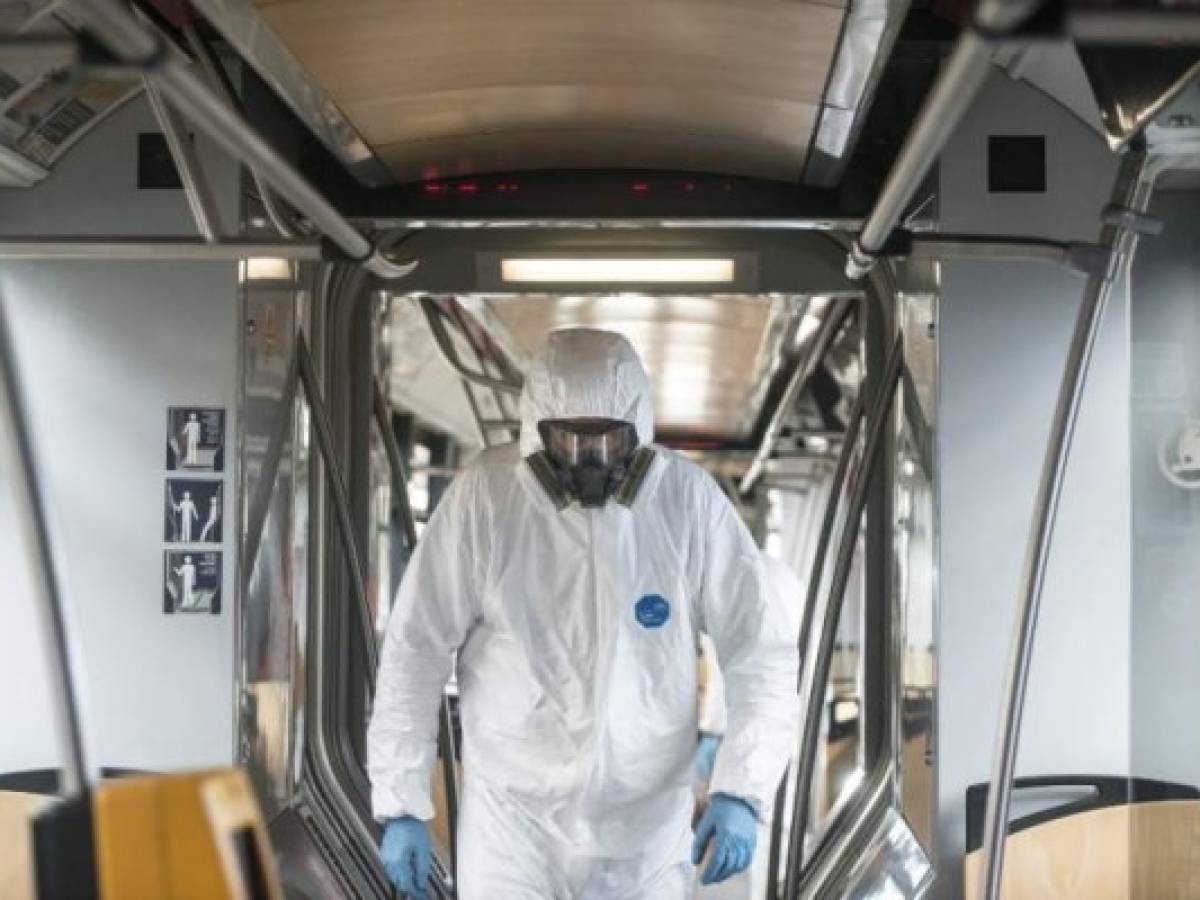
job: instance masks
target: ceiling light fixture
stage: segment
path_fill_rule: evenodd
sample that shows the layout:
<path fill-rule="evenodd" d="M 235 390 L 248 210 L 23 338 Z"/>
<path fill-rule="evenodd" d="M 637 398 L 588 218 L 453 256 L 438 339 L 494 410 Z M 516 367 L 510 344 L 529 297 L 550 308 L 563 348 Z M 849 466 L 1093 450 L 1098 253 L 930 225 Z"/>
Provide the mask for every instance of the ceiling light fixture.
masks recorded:
<path fill-rule="evenodd" d="M 626 284 L 727 284 L 733 282 L 735 274 L 735 261 L 730 258 L 644 258 L 638 259 L 590 258 L 509 258 L 501 260 L 501 277 L 504 282 L 513 283 Z"/>

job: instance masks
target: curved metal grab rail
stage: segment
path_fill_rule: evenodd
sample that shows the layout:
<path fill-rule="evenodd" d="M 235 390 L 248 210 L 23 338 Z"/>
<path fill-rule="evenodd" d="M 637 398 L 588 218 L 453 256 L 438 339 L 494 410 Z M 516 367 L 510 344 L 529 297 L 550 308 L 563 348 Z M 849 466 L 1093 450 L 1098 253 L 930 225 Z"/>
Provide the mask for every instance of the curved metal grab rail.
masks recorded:
<path fill-rule="evenodd" d="M 468 369 L 459 356 L 444 322 L 447 315 L 438 305 L 433 298 L 423 296 L 417 300 L 425 316 L 435 340 L 435 345 L 441 358 L 455 373 L 468 382 L 484 387 L 513 394 L 519 394 L 523 388 L 521 383 L 494 377 Z"/>
<path fill-rule="evenodd" d="M 99 779 L 100 773 L 91 750 L 83 696 L 84 676 L 72 609 L 66 598 L 61 548 L 48 516 L 47 494 L 36 465 L 30 420 L 17 380 L 16 362 L 3 306 L 0 302 L 0 435 L 8 446 L 6 455 L 13 465 L 13 494 L 19 538 L 27 546 L 36 611 L 44 636 L 45 651 L 50 658 L 48 668 L 56 695 L 54 715 L 62 763 L 61 794 L 67 798 L 80 797 Z"/>
<path fill-rule="evenodd" d="M 1136 227 L 1152 193 L 1153 181 L 1145 178 L 1146 152 L 1130 151 L 1123 160 L 1114 185 L 1111 205 L 1106 209 L 1100 243 L 1112 252 L 1108 272 L 1090 277 L 1082 297 L 1063 372 L 1034 505 L 1015 614 L 990 783 L 996 789 L 989 791 L 977 897 L 998 900 L 1000 890 L 1012 787 L 1030 664 L 1054 527 L 1073 436 L 1092 355 L 1113 282 L 1127 256 L 1136 244 Z"/>
<path fill-rule="evenodd" d="M 304 214 L 313 225 L 352 260 L 384 280 L 406 277 L 416 268 L 417 262 L 401 263 L 389 259 L 373 241 L 348 220 L 220 96 L 207 85 L 203 76 L 193 70 L 187 58 L 157 34 L 144 26 L 116 0 L 76 0 L 72 5 L 106 48 L 118 59 L 143 68 L 147 77 L 191 124 L 240 162 L 257 171 L 296 209 Z"/>
<path fill-rule="evenodd" d="M 868 494 L 903 365 L 902 335 L 897 337 L 884 368 L 867 420 L 867 430 L 862 459 L 849 503 L 849 510 L 843 526 L 820 634 L 820 643 L 811 665 L 800 750 L 784 896 L 793 897 L 798 889 L 803 859 L 805 826 L 808 815 L 808 803 L 815 762 L 825 674 L 831 665 L 837 623 L 842 611 L 845 591 L 851 570 L 858 526 L 867 503 Z M 815 584 L 819 588 L 821 566 L 815 565 L 810 588 Z M 836 510 L 836 497 L 832 497 L 830 510 Z M 810 608 L 816 596 L 810 596 Z M 853 447 L 848 440 L 845 447 Z"/>
<path fill-rule="evenodd" d="M 798 650 L 801 660 L 801 673 L 798 689 L 802 691 L 810 657 L 807 651 L 810 644 L 816 608 L 816 599 L 820 589 L 825 560 L 836 523 L 838 504 L 861 429 L 864 405 L 864 395 L 861 389 L 848 415 L 847 427 L 842 439 L 842 445 L 832 477 L 813 560 L 798 638 Z M 782 836 L 777 834 L 782 826 L 782 804 L 778 803 L 773 831 L 768 874 L 768 897 L 774 900 L 777 894 L 778 867 Z M 794 841 L 795 818 L 790 828 L 789 849 Z"/>
<path fill-rule="evenodd" d="M 739 483 L 738 492 L 743 495 L 748 494 L 761 476 L 777 440 L 787 414 L 826 356 L 843 324 L 853 309 L 855 300 L 842 297 L 836 299 L 826 312 L 819 329 L 812 342 L 810 352 L 798 361 L 767 426 L 758 451 Z"/>
<path fill-rule="evenodd" d="M 336 453 L 333 429 L 324 403 L 307 343 L 302 334 L 297 336 L 296 357 L 300 379 L 311 410 L 314 430 L 329 480 L 334 502 L 334 510 L 339 525 L 338 534 L 351 571 L 351 581 L 357 609 L 359 630 L 366 662 L 368 692 L 373 697 L 378 659 L 378 654 L 369 603 L 366 593 L 367 573 L 363 558 L 354 535 L 347 483 Z"/>

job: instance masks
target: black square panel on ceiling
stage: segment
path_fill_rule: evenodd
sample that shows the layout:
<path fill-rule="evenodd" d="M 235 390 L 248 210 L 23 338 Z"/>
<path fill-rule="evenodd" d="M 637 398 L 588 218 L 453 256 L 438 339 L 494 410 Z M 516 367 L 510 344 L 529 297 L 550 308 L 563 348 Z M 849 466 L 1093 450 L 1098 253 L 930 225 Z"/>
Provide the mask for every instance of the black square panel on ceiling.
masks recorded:
<path fill-rule="evenodd" d="M 1046 189 L 1046 164 L 1045 137 L 1041 135 L 993 135 L 988 137 L 988 191 L 992 193 L 1044 193 Z"/>
<path fill-rule="evenodd" d="M 164 135 L 160 133 L 139 133 L 138 138 L 137 175 L 137 189 L 179 189 L 183 187 Z"/>

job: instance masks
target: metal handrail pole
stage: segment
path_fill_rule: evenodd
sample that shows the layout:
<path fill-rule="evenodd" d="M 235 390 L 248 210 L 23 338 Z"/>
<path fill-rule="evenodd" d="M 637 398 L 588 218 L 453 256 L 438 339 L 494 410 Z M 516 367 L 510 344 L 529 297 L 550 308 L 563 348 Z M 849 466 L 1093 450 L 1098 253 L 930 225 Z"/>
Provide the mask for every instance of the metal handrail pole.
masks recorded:
<path fill-rule="evenodd" d="M 499 390 L 518 395 L 523 387 L 519 384 L 474 372 L 466 368 L 459 356 L 445 327 L 444 320 L 445 313 L 440 309 L 432 298 L 420 297 L 418 302 L 425 316 L 435 340 L 435 346 L 441 358 L 454 372 L 467 381 L 480 386 Z"/>
<path fill-rule="evenodd" d="M 202 39 L 193 25 L 185 23 L 180 30 L 198 65 L 211 85 L 218 90 L 228 102 L 244 114 L 244 109 L 228 76 L 223 70 L 210 45 Z M 300 237 L 279 208 L 273 193 L 257 169 L 247 167 L 265 213 L 280 236 L 289 239 Z"/>
<path fill-rule="evenodd" d="M 183 115 L 231 155 L 252 169 L 257 168 L 285 199 L 304 215 L 351 259 L 360 263 L 381 278 L 400 278 L 409 274 L 417 267 L 415 262 L 401 264 L 389 260 L 282 156 L 261 137 L 227 102 L 217 95 L 193 69 L 184 56 L 159 37 L 150 33 L 115 0 L 76 0 L 75 7 L 82 11 L 87 22 L 116 55 L 124 59 L 142 60 L 148 76 Z"/>
<path fill-rule="evenodd" d="M 62 761 L 59 793 L 66 798 L 78 797 L 99 780 L 99 771 L 91 751 L 83 689 L 86 682 L 73 611 L 66 596 L 66 582 L 61 545 L 61 533 L 50 520 L 48 493 L 37 468 L 31 422 L 18 384 L 17 365 L 3 306 L 0 302 L 0 451 L 11 463 L 13 504 L 17 529 L 27 556 L 35 611 L 42 631 L 48 671 L 55 696 L 54 715 Z"/>
<path fill-rule="evenodd" d="M 198 231 L 206 242 L 213 243 L 219 240 L 219 218 L 214 200 L 204 173 L 200 166 L 193 144 L 181 122 L 149 77 L 143 76 L 144 89 L 151 108 L 159 124 L 180 178 L 187 202 Z"/>
<path fill-rule="evenodd" d="M 383 391 L 377 380 L 373 385 L 373 413 L 384 447 L 393 484 L 393 494 L 399 507 L 406 548 L 410 553 L 415 549 L 417 541 L 415 518 L 408 493 L 408 469 L 391 426 L 390 413 Z"/>
<path fill-rule="evenodd" d="M 976 10 L 973 21 L 961 35 L 928 95 L 886 179 L 875 204 L 849 254 L 846 267 L 847 277 L 858 280 L 866 275 L 895 229 L 907 205 L 955 128 L 973 101 L 989 73 L 995 50 L 995 36 L 1011 30 L 1030 18 L 1041 5 L 1042 0 L 982 0 Z"/>
<path fill-rule="evenodd" d="M 438 743 L 443 762 L 443 783 L 446 796 L 447 822 L 452 881 L 451 889 L 453 894 L 457 896 L 457 829 L 460 789 L 457 768 L 458 751 L 453 726 L 453 719 L 449 695 L 444 692 L 440 706 Z"/>
<path fill-rule="evenodd" d="M 451 308 L 452 315 L 458 327 L 471 349 L 481 372 L 490 377 L 487 355 L 477 340 L 466 318 L 466 314 L 459 302 L 455 299 Z M 479 426 L 483 433 L 485 446 L 490 446 L 489 436 L 491 432 L 488 422 L 479 410 L 477 398 L 472 395 L 472 405 L 476 412 Z M 504 402 L 505 392 L 493 387 L 491 391 L 498 414 L 503 417 L 507 413 Z"/>
<path fill-rule="evenodd" d="M 242 597 L 246 596 L 257 559 L 281 462 L 294 419 L 294 408 L 299 376 L 298 356 L 293 355 L 281 394 L 279 416 L 269 437 L 253 495 L 247 508 L 246 519 L 246 530 L 241 557 L 242 577 Z"/>
<path fill-rule="evenodd" d="M 311 411 L 315 434 L 329 484 L 341 543 L 349 565 L 361 640 L 364 647 L 369 692 L 373 697 L 378 659 L 374 626 L 366 593 L 367 571 L 362 554 L 355 539 L 346 480 L 336 453 L 334 435 L 328 412 L 323 400 L 309 350 L 303 336 L 299 336 L 295 350 L 301 384 Z"/>
<path fill-rule="evenodd" d="M 749 493 L 762 474 L 774 448 L 787 415 L 798 397 L 824 359 L 855 301 L 849 298 L 838 298 L 828 310 L 812 342 L 810 352 L 796 364 L 785 388 L 768 423 L 758 450 L 738 485 L 738 492 L 743 496 Z"/>
<path fill-rule="evenodd" d="M 790 766 L 785 771 L 776 792 L 768 850 L 766 896 L 767 900 L 778 900 L 778 873 L 782 852 L 782 840 L 784 809 L 786 801 L 790 770 Z"/>
<path fill-rule="evenodd" d="M 806 681 L 811 680 L 810 671 L 812 656 L 809 651 L 817 601 L 824 569 L 824 562 L 836 523 L 838 504 L 862 424 L 864 403 L 863 394 L 860 390 L 849 413 L 841 448 L 833 471 L 809 574 L 809 583 L 798 635 L 797 647 L 801 665 L 798 687 L 802 692 Z M 793 823 L 789 831 L 788 859 L 791 859 L 795 828 L 795 817 L 793 808 Z M 769 874 L 769 884 L 774 885 L 777 880 L 777 871 Z M 792 790 L 800 790 L 797 783 Z M 772 893 L 771 900 L 776 900 Z"/>
<path fill-rule="evenodd" d="M 864 449 L 840 538 L 817 648 L 810 670 L 812 676 L 808 679 L 798 763 L 796 789 L 785 891 L 787 897 L 795 896 L 798 889 L 804 849 L 804 835 L 819 732 L 818 728 L 824 695 L 822 677 L 831 664 L 837 625 L 843 606 L 845 590 L 850 574 L 860 520 L 868 499 L 868 492 L 874 473 L 903 365 L 903 344 L 901 335 L 895 342 L 882 372 L 882 376 L 867 419 Z"/>
<path fill-rule="evenodd" d="M 983 900 L 998 900 L 1000 890 L 1012 787 L 1031 660 L 1053 533 L 1074 431 L 1094 349 L 1113 282 L 1136 245 L 1136 234 L 1128 229 L 1128 218 L 1109 217 L 1102 228 L 1100 243 L 1110 248 L 1113 260 L 1107 273 L 1090 277 L 1080 303 L 1051 424 L 1033 511 L 1014 618 L 988 793 L 977 896 Z M 1110 209 L 1144 212 L 1151 194 L 1152 182 L 1142 178 L 1147 159 L 1143 151 L 1131 151 L 1125 156 L 1118 171 Z"/>

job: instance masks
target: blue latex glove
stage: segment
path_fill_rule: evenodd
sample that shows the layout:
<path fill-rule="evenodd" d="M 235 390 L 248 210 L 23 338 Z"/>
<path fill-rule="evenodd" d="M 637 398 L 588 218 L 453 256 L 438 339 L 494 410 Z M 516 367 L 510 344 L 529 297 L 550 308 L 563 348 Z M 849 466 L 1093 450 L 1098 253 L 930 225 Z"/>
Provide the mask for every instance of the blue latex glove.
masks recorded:
<path fill-rule="evenodd" d="M 710 799 L 706 810 L 696 827 L 692 851 L 692 863 L 697 866 L 703 858 L 710 842 L 714 845 L 712 853 L 701 877 L 702 885 L 718 883 L 746 869 L 752 861 L 757 837 L 757 817 L 751 806 L 743 800 L 723 794 L 714 794 Z"/>
<path fill-rule="evenodd" d="M 693 759 L 693 769 L 698 780 L 707 783 L 711 778 L 715 763 L 717 753 L 721 743 L 721 736 L 709 733 L 702 733 L 699 739 Z"/>
<path fill-rule="evenodd" d="M 384 830 L 380 852 L 385 871 L 395 887 L 411 900 L 427 900 L 426 890 L 431 870 L 432 851 L 427 823 L 414 817 L 406 816 L 388 822 Z"/>

